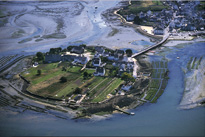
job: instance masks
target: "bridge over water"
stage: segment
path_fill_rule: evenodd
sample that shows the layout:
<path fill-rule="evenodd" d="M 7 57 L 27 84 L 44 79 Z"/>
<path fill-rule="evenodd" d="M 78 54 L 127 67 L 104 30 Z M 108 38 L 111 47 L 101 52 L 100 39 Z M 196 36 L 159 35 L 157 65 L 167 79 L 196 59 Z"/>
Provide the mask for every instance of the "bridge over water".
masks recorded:
<path fill-rule="evenodd" d="M 139 52 L 132 55 L 132 59 L 133 58 L 145 53 L 150 50 L 162 45 L 169 37 L 169 36 L 168 32 L 163 38 L 162 41 L 161 41 L 158 43 L 152 46 L 146 48 Z"/>

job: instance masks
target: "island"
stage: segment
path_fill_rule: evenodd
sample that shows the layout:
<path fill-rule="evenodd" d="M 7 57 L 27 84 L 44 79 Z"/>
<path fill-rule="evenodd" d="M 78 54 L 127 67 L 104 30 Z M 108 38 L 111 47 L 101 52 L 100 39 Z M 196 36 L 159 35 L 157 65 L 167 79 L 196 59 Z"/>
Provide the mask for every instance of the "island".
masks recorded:
<path fill-rule="evenodd" d="M 110 114 L 114 112 L 122 112 L 128 114 L 132 114 L 127 112 L 128 109 L 134 108 L 146 102 L 150 102 L 152 103 L 156 102 L 165 89 L 168 79 L 167 59 L 160 62 L 151 62 L 147 61 L 145 56 L 134 58 L 132 58 L 132 49 L 122 50 L 114 50 L 101 46 L 87 46 L 84 44 L 78 46 L 69 46 L 65 49 L 59 48 L 52 48 L 46 53 L 39 52 L 34 56 L 29 58 L 28 66 L 24 68 L 24 71 L 19 74 L 19 79 L 23 79 L 22 93 L 40 101 L 49 102 L 57 106 L 65 108 L 67 107 L 76 111 L 76 117 L 80 117 L 89 116 L 93 114 L 103 115 L 106 114 Z"/>
<path fill-rule="evenodd" d="M 201 36 L 203 42 L 204 28 L 204 21 L 200 19 L 204 18 L 203 2 L 173 2 L 169 1 L 165 2 L 159 1 L 123 1 L 120 6 L 102 13 L 102 17 L 109 23 L 116 20 L 110 17 L 115 17 L 120 19 L 120 25 L 111 26 L 112 31 L 101 41 L 109 39 L 111 44 L 113 37 L 122 32 L 122 27 L 134 29 L 138 33 L 146 35 L 152 44 L 144 45 L 142 49 L 137 51 L 132 48 L 122 48 L 120 44 L 116 47 L 105 44 L 101 46 L 92 41 L 88 46 L 79 39 L 76 43 L 81 44 L 64 44 L 64 46 L 55 47 L 45 50 L 45 46 L 35 54 L 29 55 L 19 55 L 19 54 L 4 56 L 0 58 L 1 83 L 0 88 L 3 95 L 1 98 L 2 106 L 11 106 L 23 108 L 22 113 L 27 109 L 50 114 L 49 110 L 55 110 L 67 113 L 73 113 L 72 118 L 89 118 L 93 115 L 104 115 L 116 113 L 124 113 L 130 115 L 135 114 L 129 111 L 146 103 L 156 103 L 158 98 L 163 94 L 167 85 L 169 78 L 168 59 L 164 56 L 158 60 L 150 60 L 155 53 L 159 55 L 161 51 L 166 51 L 164 45 L 169 44 L 174 40 L 187 40 L 191 41 Z M 184 73 L 190 72 L 191 78 L 198 78 L 203 81 L 203 78 L 197 75 L 200 72 L 203 76 L 203 56 L 198 57 L 192 56 L 187 63 L 187 68 L 183 69 Z M 61 26 L 59 26 L 59 33 L 55 33 L 48 35 L 34 37 L 36 43 L 46 40 L 63 39 L 67 38 L 64 34 L 60 33 Z M 197 93 L 197 97 L 196 106 L 199 104 L 204 104 L 204 94 Z M 46 106 L 42 107 L 25 103 L 24 100 L 31 101 Z M 188 78 L 185 83 L 187 86 L 186 91 L 190 91 L 192 85 L 187 85 L 193 81 Z M 32 41 L 31 37 L 17 42 L 23 44 Z M 24 33 L 20 31 L 13 33 L 13 37 L 19 37 L 20 33 Z M 18 94 L 11 92 L 11 94 L 6 93 L 11 89 L 16 90 Z M 185 97 L 181 104 L 186 105 L 186 101 L 189 96 Z M 94 12 L 97 12 L 98 7 L 94 7 Z M 189 15 L 190 11 L 194 11 L 195 14 Z M 117 38 L 118 45 L 122 39 Z M 82 11 L 84 6 L 78 5 Z M 41 33 L 39 29 L 36 33 Z M 200 89 L 204 88 L 200 84 Z M 175 58 L 179 60 L 180 56 Z M 141 42 L 145 42 L 142 38 Z M 18 96 L 19 93 L 23 97 Z M 136 43 L 134 41 L 129 43 Z M 42 9 L 38 8 L 37 11 Z"/>

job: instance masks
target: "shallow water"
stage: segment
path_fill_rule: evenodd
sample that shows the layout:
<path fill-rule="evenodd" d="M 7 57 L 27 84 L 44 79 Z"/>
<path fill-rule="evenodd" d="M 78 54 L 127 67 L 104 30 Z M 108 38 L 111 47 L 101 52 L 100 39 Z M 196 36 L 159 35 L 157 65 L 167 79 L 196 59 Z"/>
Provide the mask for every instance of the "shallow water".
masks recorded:
<path fill-rule="evenodd" d="M 186 66 L 183 59 L 196 55 L 197 56 L 205 56 L 204 54 L 205 48 L 204 43 L 197 43 L 195 44 L 187 45 L 183 48 L 172 48 L 172 51 L 167 52 L 167 56 L 169 59 L 168 67 L 170 71 L 169 75 L 170 79 L 163 95 L 158 99 L 157 103 L 153 104 L 148 103 L 144 105 L 129 111 L 135 112 L 135 116 L 130 116 L 122 114 L 115 114 L 111 117 L 104 120 L 97 121 L 93 120 L 84 119 L 80 120 L 74 120 L 57 118 L 51 115 L 28 111 L 14 115 L 12 114 L 6 115 L 2 115 L 0 119 L 0 125 L 1 135 L 81 135 L 85 136 L 98 135 L 110 135 L 127 136 L 131 135 L 135 136 L 146 135 L 154 135 L 158 136 L 161 135 L 194 136 L 198 135 L 203 136 L 205 135 L 205 111 L 204 107 L 200 107 L 188 110 L 179 109 L 179 104 L 183 95 L 184 85 L 184 74 L 182 68 Z M 180 60 L 175 58 L 180 55 Z M 157 57 L 155 59 L 157 60 L 161 57 Z"/>
<path fill-rule="evenodd" d="M 154 43 L 147 41 L 142 40 L 140 41 L 135 41 L 130 44 L 136 45 L 149 46 L 154 45 Z"/>

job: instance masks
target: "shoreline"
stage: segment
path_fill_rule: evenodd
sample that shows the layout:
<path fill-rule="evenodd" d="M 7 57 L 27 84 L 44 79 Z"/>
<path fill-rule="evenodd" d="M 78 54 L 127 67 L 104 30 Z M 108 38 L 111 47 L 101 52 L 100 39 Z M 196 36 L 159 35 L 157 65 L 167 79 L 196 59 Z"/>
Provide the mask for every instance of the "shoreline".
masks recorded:
<path fill-rule="evenodd" d="M 176 42 L 176 40 L 170 40 L 170 41 L 168 41 L 167 43 L 163 44 L 163 46 L 167 46 L 166 44 L 170 42 L 172 42 L 173 44 L 172 46 L 177 46 L 179 44 L 183 43 L 183 41 L 180 40 L 179 43 Z M 186 41 L 184 43 L 187 43 L 187 42 L 195 42 L 194 40 L 191 40 L 191 41 Z M 115 49 L 113 47 L 110 47 L 111 49 Z M 128 26 L 131 27 L 130 24 Z M 43 104 L 43 102 L 41 102 L 41 104 Z M 36 102 L 40 103 L 39 101 Z M 124 27 L 123 25 L 122 27 Z M 147 37 L 147 35 L 145 37 Z M 203 43 L 204 41 L 202 41 Z M 34 99 L 33 101 L 35 101 Z M 182 42 L 180 43 L 180 42 Z M 113 115 L 111 114 L 111 115 Z M 116 7 L 115 7 L 116 8 Z M 143 31 L 143 30 L 142 30 Z M 202 40 L 203 40 L 203 39 Z M 200 41 L 199 41 L 200 42 Z"/>
<path fill-rule="evenodd" d="M 32 101 L 38 103 L 36 104 L 40 104 L 46 106 L 47 106 L 51 105 L 53 108 L 53 105 L 49 103 L 44 104 L 46 103 L 39 100 L 35 100 L 31 99 Z M 13 65 L 12 64 L 11 68 L 8 69 L 10 70 L 11 69 L 12 71 L 12 67 L 15 66 L 17 65 L 15 64 L 17 64 L 23 60 L 27 58 L 25 58 L 19 61 Z M 189 106 L 190 106 L 189 108 L 188 106 L 189 110 L 191 106 L 191 109 L 193 106 L 196 107 L 200 105 L 189 104 Z M 71 110 L 68 112 L 74 114 L 76 111 Z M 103 116 L 105 115 L 101 116 L 103 117 L 99 116 L 100 117 L 103 119 L 104 118 L 107 118 Z M 187 107 L 187 105 L 182 108 L 188 109 L 187 108 Z M 8 73 L 6 71 L 9 71 L 7 70 L 5 71 L 4 72 L 4 73 Z M 174 43 L 177 44 L 174 46 L 177 46 L 179 44 L 177 43 L 178 44 Z M 137 104 L 136 108 L 138 106 Z M 110 115 L 112 115 L 111 113 Z M 92 116 L 91 117 L 92 119 Z"/>
<path fill-rule="evenodd" d="M 205 101 L 205 93 L 204 88 L 205 90 L 204 82 L 205 84 L 205 78 L 203 76 L 205 73 L 204 69 L 205 65 L 205 60 L 203 59 L 202 58 L 201 63 L 198 67 L 198 69 L 194 69 L 188 70 L 185 72 L 184 71 L 185 75 L 184 79 L 185 87 L 183 95 L 183 98 L 181 99 L 180 106 L 181 109 L 190 109 L 199 106 L 203 106 L 203 105 Z"/>

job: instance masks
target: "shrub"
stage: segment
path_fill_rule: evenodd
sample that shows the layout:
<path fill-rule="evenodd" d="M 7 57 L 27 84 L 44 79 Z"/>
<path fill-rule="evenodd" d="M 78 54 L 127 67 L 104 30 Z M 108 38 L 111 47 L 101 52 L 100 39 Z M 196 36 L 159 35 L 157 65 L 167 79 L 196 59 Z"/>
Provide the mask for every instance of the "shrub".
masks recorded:
<path fill-rule="evenodd" d="M 67 78 L 63 76 L 63 77 L 60 78 L 60 80 L 62 83 L 67 82 Z"/>

